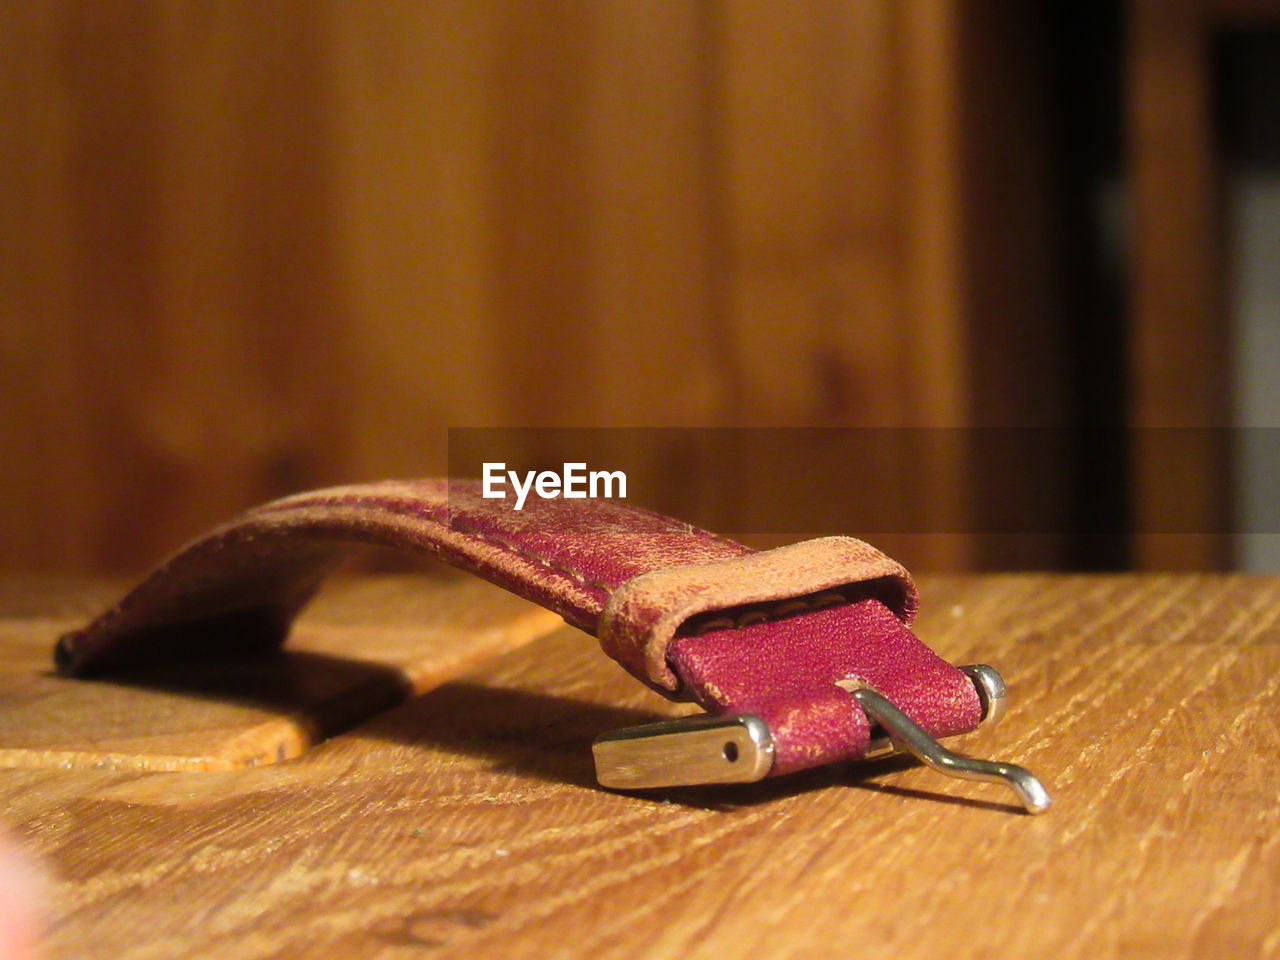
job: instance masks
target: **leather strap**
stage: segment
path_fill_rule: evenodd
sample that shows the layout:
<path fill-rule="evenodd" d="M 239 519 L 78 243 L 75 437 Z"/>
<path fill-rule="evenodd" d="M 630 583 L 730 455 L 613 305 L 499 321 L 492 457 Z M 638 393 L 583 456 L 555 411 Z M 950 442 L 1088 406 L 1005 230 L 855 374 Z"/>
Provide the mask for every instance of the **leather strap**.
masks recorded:
<path fill-rule="evenodd" d="M 922 644 L 908 628 L 916 606 L 916 589 L 905 569 L 862 541 L 841 537 L 825 538 L 762 552 L 617 500 L 530 498 L 519 512 L 507 500 L 485 499 L 474 481 L 417 480 L 339 487 L 294 496 L 259 507 L 189 543 L 93 622 L 59 640 L 56 658 L 61 671 L 82 676 L 144 661 L 271 647 L 283 642 L 295 617 L 327 575 L 355 545 L 376 545 L 439 558 L 541 604 L 600 640 L 604 649 L 634 675 L 668 697 L 695 700 L 712 713 L 756 713 L 771 727 L 775 746 L 774 775 L 865 754 L 871 734 L 866 716 L 834 681 L 856 676 L 882 693 L 937 738 L 977 727 L 982 708 L 972 682 Z"/>

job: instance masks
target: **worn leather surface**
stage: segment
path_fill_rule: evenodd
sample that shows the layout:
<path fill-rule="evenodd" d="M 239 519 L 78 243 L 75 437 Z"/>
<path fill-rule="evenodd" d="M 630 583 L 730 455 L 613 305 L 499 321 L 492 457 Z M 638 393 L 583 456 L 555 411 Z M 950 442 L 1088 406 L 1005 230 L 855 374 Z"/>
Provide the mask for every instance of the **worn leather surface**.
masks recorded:
<path fill-rule="evenodd" d="M 96 620 L 61 639 L 56 656 L 60 670 L 82 676 L 143 660 L 171 659 L 277 645 L 322 580 L 354 545 L 376 545 L 444 559 L 543 605 L 589 633 L 603 632 L 606 650 L 643 681 L 669 696 L 694 699 L 713 713 L 755 712 L 771 724 L 777 752 L 774 775 L 864 754 L 868 740 L 867 717 L 833 681 L 855 675 L 880 690 L 937 737 L 973 729 L 980 717 L 980 701 L 966 677 L 928 650 L 906 626 L 915 608 L 915 587 L 903 568 L 859 540 L 832 538 L 756 553 L 743 545 L 616 500 L 530 498 L 519 512 L 507 501 L 482 498 L 475 481 L 416 480 L 375 483 L 313 491 L 261 506 L 189 543 Z"/>
<path fill-rule="evenodd" d="M 907 624 L 913 619 L 919 601 L 915 585 L 905 568 L 865 542 L 847 537 L 826 537 L 722 560 L 664 567 L 633 577 L 614 590 L 601 614 L 598 633 L 603 649 L 639 678 L 662 690 L 677 691 L 682 683 L 668 663 L 668 647 L 678 629 L 700 613 L 734 611 L 729 621 L 773 620 L 848 600 L 851 586 L 857 585 L 857 595 L 877 597 Z M 696 625 L 704 632 L 717 618 L 704 619 Z"/>
<path fill-rule="evenodd" d="M 945 662 L 919 640 L 902 620 L 878 599 L 867 598 L 781 619 L 676 638 L 667 652 L 673 667 L 690 689 L 695 700 L 714 713 L 754 713 L 767 723 L 775 741 L 774 775 L 865 755 L 870 735 L 868 719 L 861 709 L 851 707 L 851 697 L 835 681 L 855 678 L 886 695 L 937 738 L 973 730 L 981 718 L 981 705 L 974 687 L 960 671 Z"/>

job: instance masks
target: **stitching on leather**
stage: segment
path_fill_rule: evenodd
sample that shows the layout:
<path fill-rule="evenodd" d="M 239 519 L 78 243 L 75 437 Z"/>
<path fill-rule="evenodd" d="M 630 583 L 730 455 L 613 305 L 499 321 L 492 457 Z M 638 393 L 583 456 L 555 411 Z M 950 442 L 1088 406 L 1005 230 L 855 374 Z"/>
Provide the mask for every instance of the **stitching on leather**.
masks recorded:
<path fill-rule="evenodd" d="M 706 615 L 692 617 L 686 624 L 693 636 L 701 636 L 710 632 L 731 629 L 738 629 L 759 622 L 775 622 L 781 619 L 847 603 L 848 599 L 840 590 L 827 590 L 806 598 L 791 598 L 767 605 L 752 605 L 743 610 L 732 614 L 725 611 L 709 611 Z"/>
<path fill-rule="evenodd" d="M 410 496 L 393 496 L 357 493 L 339 496 L 301 494 L 254 508 L 215 535 L 211 534 L 174 555 L 153 570 L 122 598 L 81 629 L 67 632 L 59 638 L 60 645 L 65 645 L 69 656 L 75 655 L 83 637 L 109 631 L 134 608 L 144 601 L 146 592 L 153 582 L 162 582 L 170 575 L 174 562 L 189 562 L 192 553 L 214 555 L 224 551 L 234 542 L 250 543 L 258 537 L 258 532 L 244 528 L 243 524 L 278 511 L 291 512 L 295 510 L 329 506 L 360 506 L 375 505 L 390 512 L 419 519 L 435 519 L 424 515 L 423 505 Z M 599 590 L 608 596 L 617 586 L 588 578 L 576 569 L 534 552 L 504 538 L 475 529 L 469 529 L 455 521 L 443 524 L 465 536 L 483 541 L 517 555 L 537 565 L 562 575 L 582 586 Z M 694 537 L 732 542 L 687 524 L 677 524 Z M 631 508 L 669 522 L 669 518 L 638 508 Z"/>
<path fill-rule="evenodd" d="M 162 586 L 173 574 L 175 566 L 192 563 L 192 557 L 201 562 L 206 558 L 216 558 L 234 545 L 251 544 L 262 539 L 261 532 L 248 527 L 237 525 L 217 534 L 212 534 L 169 557 L 150 571 L 131 589 L 111 606 L 81 628 L 64 633 L 58 637 L 58 647 L 64 646 L 68 656 L 77 655 L 82 639 L 113 630 L 117 623 L 131 615 L 136 608 L 154 602 L 148 594 L 158 584 Z"/>
<path fill-rule="evenodd" d="M 608 594 L 614 590 L 614 586 L 597 580 L 589 579 L 578 571 L 518 545 L 508 540 L 474 528 L 469 529 L 459 524 L 455 520 L 450 522 L 449 527 L 467 536 L 475 538 L 505 549 L 550 570 L 563 574 L 581 585 L 597 588 Z"/>
<path fill-rule="evenodd" d="M 577 570 L 522 547 L 506 539 L 460 523 L 455 517 L 443 520 L 423 516 L 423 506 L 411 496 L 389 496 L 381 494 L 357 494 L 335 497 L 317 497 L 302 499 L 305 495 L 300 495 L 296 502 L 283 503 L 284 509 L 303 508 L 319 505 L 373 505 L 391 512 L 420 519 L 429 519 L 463 535 L 486 542 L 520 556 L 546 569 L 562 574 L 580 585 L 595 588 L 609 595 L 615 589 L 614 585 L 590 579 Z"/>
<path fill-rule="evenodd" d="M 676 528 L 673 532 L 685 533 L 698 539 L 721 543 L 731 546 L 741 546 L 737 542 L 725 536 L 697 527 L 690 523 L 683 521 L 674 520 L 654 510 L 628 503 L 627 509 L 631 512 L 649 517 L 663 522 Z"/>

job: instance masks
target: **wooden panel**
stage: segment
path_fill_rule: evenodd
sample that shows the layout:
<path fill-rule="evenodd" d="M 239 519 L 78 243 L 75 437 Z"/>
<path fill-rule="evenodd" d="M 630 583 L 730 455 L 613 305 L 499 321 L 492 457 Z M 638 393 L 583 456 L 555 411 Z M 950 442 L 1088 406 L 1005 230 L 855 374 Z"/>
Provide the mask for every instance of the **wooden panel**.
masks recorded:
<path fill-rule="evenodd" d="M 1050 378 L 989 345 L 991 331 L 1014 343 L 1020 316 L 1050 317 L 1051 292 L 1033 269 L 1015 296 L 983 299 L 993 272 L 968 249 L 992 238 L 1011 204 L 974 191 L 973 137 L 1025 146 L 1032 139 L 1018 95 L 992 97 L 992 112 L 974 108 L 1008 84 L 990 82 L 1035 33 L 1016 16 L 1006 28 L 977 31 L 956 0 L 802 0 L 781 13 L 775 3 L 516 2 L 203 4 L 171 0 L 110 7 L 81 0 L 57 0 L 3 10 L 1 113 L 15 132 L 0 143 L 0 240 L 13 255 L 0 260 L 0 374 L 13 414 L 0 422 L 0 567 L 105 571 L 144 566 L 194 532 L 276 494 L 334 481 L 443 473 L 450 425 L 966 426 L 981 417 L 985 389 L 1017 394 Z M 983 490 L 963 455 L 894 464 L 883 473 L 906 480 L 871 494 L 909 499 L 939 536 L 891 538 L 885 545 L 923 567 L 964 567 L 985 561 L 968 532 Z M 787 502 L 761 463 L 728 478 L 746 497 Z M 686 451 L 660 451 L 673 492 L 686 490 Z M 985 84 L 970 84 L 972 56 L 992 59 Z M 803 494 L 839 503 L 847 491 L 822 487 Z M 1029 162 L 1023 186 L 1044 174 Z"/>
<path fill-rule="evenodd" d="M 7 564 L 69 569 L 144 564 L 192 529 L 212 523 L 249 501 L 336 473 L 315 461 L 336 451 L 331 390 L 312 386 L 332 383 L 335 304 L 328 215 L 315 22 L 297 5 L 196 6 L 178 3 L 111 6 L 69 0 L 8 12 L 6 76 L 15 80 L 6 158 L 5 248 L 24 251 L 11 262 L 20 296 L 4 295 L 6 395 L 20 424 L 5 448 L 22 466 L 4 474 L 18 496 L 4 496 Z"/>
<path fill-rule="evenodd" d="M 5 138 L 6 260 L 3 282 L 5 391 L 24 408 L 0 434 L 17 467 L 4 475 L 2 562 L 26 569 L 142 566 L 192 532 L 271 495 L 331 480 L 443 473 L 449 425 L 706 423 L 726 404 L 709 297 L 702 27 L 697 5 L 448 3 L 308 6 L 155 2 L 116 11 L 66 0 L 7 12 L 6 107 L 16 131 Z M 44 495 L 58 504 L 40 528 L 29 522 Z"/>
<path fill-rule="evenodd" d="M 586 196 L 589 230 L 585 277 L 575 279 L 589 289 L 589 326 L 573 333 L 583 341 L 582 364 L 564 368 L 581 383 L 575 396 L 550 419 L 605 426 L 700 426 L 724 421 L 730 409 L 730 371 L 722 356 L 723 335 L 714 269 L 723 237 L 715 223 L 715 184 L 709 164 L 716 103 L 706 75 L 709 44 L 704 3 L 687 0 L 656 5 L 646 0 L 625 0 L 606 4 L 587 4 L 586 91 L 583 113 L 583 182 L 569 185 Z"/>
<path fill-rule="evenodd" d="M 1130 341 L 1131 385 L 1128 419 L 1133 428 L 1131 510 L 1138 533 L 1134 540 L 1135 559 L 1139 567 L 1172 569 L 1225 568 L 1229 561 L 1229 411 L 1228 380 L 1229 330 L 1221 288 L 1221 259 L 1212 139 L 1209 25 L 1203 0 L 1130 0 L 1129 11 L 1128 147 L 1134 211 L 1134 253 Z M 1158 428 L 1199 428 L 1203 431 L 1189 447 Z"/>
<path fill-rule="evenodd" d="M 912 226 L 912 242 L 904 253 L 903 329 L 918 334 L 905 352 L 907 377 L 914 386 L 905 399 L 909 424 L 948 428 L 966 427 L 971 399 L 967 342 L 964 330 L 964 278 L 960 250 L 963 209 L 963 173 L 960 165 L 962 94 L 956 84 L 961 60 L 959 19 L 954 4 L 925 0 L 899 5 L 903 11 L 902 94 L 906 119 L 904 170 L 905 220 Z M 930 492 L 915 498 L 930 528 L 943 531 L 925 544 L 935 552 L 922 566 L 937 569 L 965 569 L 974 566 L 976 544 L 965 533 L 972 525 L 971 472 L 962 440 L 952 447 L 912 459 Z M 900 554 L 911 556 L 910 546 Z"/>
<path fill-rule="evenodd" d="M 1043 818 L 1021 816 L 995 786 L 953 780 L 901 761 L 817 771 L 759 785 L 632 795 L 607 793 L 592 785 L 589 741 L 594 734 L 673 710 L 620 672 L 574 630 L 559 632 L 357 728 L 290 763 L 250 770 L 164 773 L 0 770 L 0 809 L 14 839 L 47 866 L 48 954 L 91 958 L 332 956 L 392 958 L 429 949 L 443 957 L 739 958 L 841 956 L 852 943 L 865 953 L 906 958 L 1006 954 L 1096 959 L 1134 956 L 1273 956 L 1280 938 L 1277 714 L 1280 691 L 1280 581 L 1254 578 L 1017 576 L 924 581 L 920 633 L 949 659 L 995 662 L 1009 680 L 1013 708 L 1002 725 L 962 741 L 969 751 L 1025 763 L 1045 779 L 1056 804 Z M 381 602 L 367 611 L 367 624 L 379 624 Z"/>
<path fill-rule="evenodd" d="M 439 475 L 447 466 L 446 427 L 504 422 L 508 409 L 501 363 L 504 335 L 495 301 L 494 231 L 507 216 L 495 196 L 491 166 L 495 124 L 494 79 L 501 50 L 501 2 L 392 3 L 326 5 L 324 9 L 330 61 L 325 65 L 335 102 L 329 130 L 333 153 L 332 189 L 341 224 L 340 263 L 348 312 L 342 335 L 345 363 L 339 377 L 348 477 Z"/>
<path fill-rule="evenodd" d="M 1055 103 L 1051 94 L 1049 20 L 1042 4 L 1002 4 L 988 0 L 957 5 L 957 74 L 952 83 L 959 94 L 961 205 L 957 256 L 962 266 L 962 333 L 966 343 L 969 425 L 1010 429 L 995 443 L 990 433 L 970 435 L 968 489 L 973 567 L 979 569 L 1062 568 L 1069 548 L 1071 481 L 1081 471 L 1071 458 L 1078 455 L 1063 435 L 1076 421 L 1066 381 L 1070 317 L 1064 307 L 1060 237 L 1065 220 L 1060 209 Z M 1006 525 L 1013 515 L 1022 525 L 1012 536 Z"/>
<path fill-rule="evenodd" d="M 736 415 L 750 425 L 902 425 L 904 388 L 900 265 L 908 239 L 901 204 L 897 51 L 898 20 L 891 7 L 877 3 L 841 4 L 811 0 L 791 5 L 783 19 L 769 3 L 726 4 L 721 8 L 719 78 L 724 114 L 720 131 L 729 249 L 729 299 L 742 404 Z"/>
<path fill-rule="evenodd" d="M 15 618 L 12 602 L 7 620 L 0 621 L 0 767 L 44 767 L 62 769 L 217 770 L 282 762 L 410 696 L 434 688 L 481 662 L 522 645 L 560 624 L 560 618 L 473 577 L 442 574 L 432 578 L 388 578 L 349 583 L 331 589 L 300 621 L 281 656 L 139 670 L 122 677 L 91 681 L 58 678 L 50 669 L 52 644 L 60 633 L 84 623 L 86 603 L 77 596 L 74 614 L 65 608 L 65 594 L 52 596 L 36 617 Z M 368 611 L 379 610 L 378 625 L 367 624 Z M 21 602 L 29 611 L 34 599 L 27 595 Z"/>
<path fill-rule="evenodd" d="M 92 551 L 95 536 L 93 512 L 80 504 L 33 525 L 44 501 L 76 505 L 96 481 L 90 445 L 89 405 L 79 374 L 78 324 L 75 309 L 76 262 L 72 246 L 72 136 L 59 56 L 63 46 L 61 17 L 56 10 L 25 4 L 0 4 L 0 115 L 4 131 L 0 138 L 0 386 L 4 410 L 0 415 L 0 448 L 7 464 L 0 477 L 0 563 L 54 569 L 62 562 L 84 564 Z"/>
<path fill-rule="evenodd" d="M 962 324 L 961 306 L 948 284 L 960 270 L 953 212 L 958 176 L 953 128 L 936 122 L 950 114 L 928 109 L 951 91 L 953 63 L 923 31 L 946 32 L 944 3 L 907 12 L 900 4 L 809 0 L 791 5 L 783 18 L 769 2 L 718 5 L 715 66 L 721 107 L 719 173 L 725 230 L 725 313 L 730 323 L 736 423 L 748 426 L 836 426 L 897 428 L 965 423 L 964 359 L 952 336 Z M 886 512 L 904 516 L 911 503 L 922 529 L 955 532 L 966 530 L 964 458 L 914 456 L 906 433 L 899 444 L 884 444 L 896 457 L 867 471 L 892 480 L 855 491 L 823 484 L 818 466 L 804 495 L 837 504 L 853 497 L 886 504 Z M 729 467 L 738 483 L 724 484 L 725 498 L 785 505 L 799 493 L 775 472 L 768 457 L 747 457 Z M 969 537 L 887 534 L 876 540 L 895 554 L 927 569 L 968 564 Z"/>

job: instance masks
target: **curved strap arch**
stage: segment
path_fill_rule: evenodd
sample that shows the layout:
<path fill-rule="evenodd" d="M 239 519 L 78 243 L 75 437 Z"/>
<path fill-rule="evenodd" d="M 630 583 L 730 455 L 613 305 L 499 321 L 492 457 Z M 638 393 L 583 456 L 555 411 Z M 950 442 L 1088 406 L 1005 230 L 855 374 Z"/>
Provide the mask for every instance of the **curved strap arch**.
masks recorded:
<path fill-rule="evenodd" d="M 97 619 L 60 639 L 55 658 L 61 672 L 84 676 L 143 661 L 272 647 L 283 642 L 294 619 L 328 574 L 354 547 L 373 545 L 441 559 L 540 604 L 601 639 L 606 651 L 641 680 L 667 697 L 693 699 L 715 714 L 755 713 L 770 723 L 779 753 L 771 775 L 864 755 L 870 739 L 868 719 L 833 682 L 855 673 L 876 686 L 936 737 L 976 728 L 982 710 L 973 684 L 914 637 L 906 624 L 915 610 L 915 588 L 904 568 L 852 538 L 827 538 L 761 552 L 666 517 L 613 500 L 530 500 L 519 511 L 503 500 L 485 499 L 476 481 L 416 480 L 339 487 L 293 496 L 259 507 L 187 544 Z"/>
<path fill-rule="evenodd" d="M 672 563 L 700 563 L 748 554 L 749 548 L 671 519 L 613 501 L 532 500 L 517 512 L 503 500 L 485 499 L 475 481 L 431 479 L 381 482 L 331 488 L 289 497 L 260 506 L 188 543 L 89 625 L 60 639 L 56 661 L 61 672 L 80 676 L 136 661 L 189 656 L 196 638 L 209 637 L 199 645 L 241 649 L 282 643 L 293 620 L 326 576 L 355 549 L 369 545 L 437 559 L 482 577 L 558 613 L 570 623 L 594 634 L 601 609 L 617 586 L 636 575 Z"/>

